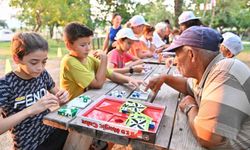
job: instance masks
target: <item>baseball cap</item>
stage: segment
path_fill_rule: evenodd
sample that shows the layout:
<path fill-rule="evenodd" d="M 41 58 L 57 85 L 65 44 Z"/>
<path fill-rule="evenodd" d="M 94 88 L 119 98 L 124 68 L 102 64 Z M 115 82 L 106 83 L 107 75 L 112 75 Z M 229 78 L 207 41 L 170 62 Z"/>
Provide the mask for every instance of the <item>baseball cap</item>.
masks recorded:
<path fill-rule="evenodd" d="M 146 25 L 150 25 L 147 23 L 146 22 L 143 16 L 139 15 L 136 15 L 132 17 L 129 21 L 131 25 L 131 27 L 133 27 L 138 26 L 143 24 Z"/>
<path fill-rule="evenodd" d="M 136 38 L 135 36 L 132 30 L 133 29 L 127 28 L 123 28 L 119 30 L 116 35 L 115 40 L 121 39 L 124 38 L 128 38 L 132 40 L 138 40 L 137 36 Z"/>
<path fill-rule="evenodd" d="M 239 36 L 235 34 L 230 32 L 227 32 L 222 35 L 224 39 L 222 43 L 222 45 L 224 45 L 232 54 L 236 55 L 242 51 L 243 50 L 243 46 L 241 40 Z"/>
<path fill-rule="evenodd" d="M 178 24 L 181 24 L 190 20 L 199 19 L 200 19 L 200 17 L 196 17 L 192 11 L 184 11 L 178 18 Z"/>
<path fill-rule="evenodd" d="M 191 46 L 208 50 L 213 51 L 219 51 L 219 44 L 221 43 L 223 39 L 220 33 L 213 29 L 208 27 L 198 26 L 193 26 L 187 29 L 175 40 L 173 42 L 165 51 L 173 51 L 178 48 L 182 46 Z"/>

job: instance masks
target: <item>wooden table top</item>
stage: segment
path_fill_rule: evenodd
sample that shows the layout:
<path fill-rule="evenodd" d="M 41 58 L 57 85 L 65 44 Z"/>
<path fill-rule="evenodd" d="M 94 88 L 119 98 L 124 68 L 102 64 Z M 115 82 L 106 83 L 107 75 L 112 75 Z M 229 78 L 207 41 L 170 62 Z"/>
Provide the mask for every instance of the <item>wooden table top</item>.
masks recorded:
<path fill-rule="evenodd" d="M 112 141 L 110 142 L 126 145 L 130 144 L 135 150 L 144 149 L 178 149 L 182 150 L 185 149 L 187 150 L 202 149 L 193 136 L 189 127 L 187 123 L 187 117 L 183 113 L 179 111 L 178 106 L 179 93 L 170 87 L 168 85 L 164 84 L 159 92 L 156 96 L 150 96 L 148 100 L 150 102 L 166 106 L 166 110 L 164 115 L 160 124 L 159 130 L 154 144 L 139 140 L 133 139 L 129 139 L 126 137 L 109 133 L 102 132 L 98 132 L 94 129 L 86 127 L 80 126 L 79 123 L 78 117 L 74 118 L 70 118 L 58 115 L 56 111 L 50 113 L 44 117 L 44 123 L 51 126 L 64 129 L 68 129 L 73 130 L 79 133 L 83 134 L 99 139 L 106 141 Z M 98 98 L 109 93 L 114 90 L 122 91 L 126 91 L 125 97 L 127 97 L 132 93 L 134 89 L 125 84 L 126 85 L 119 85 L 108 80 L 107 80 L 104 85 L 102 89 L 92 89 L 84 93 L 84 95 L 88 95 L 93 100 Z M 151 77 L 162 73 L 167 74 L 171 74 L 175 68 L 167 68 L 163 65 L 155 63 L 150 64 L 146 64 L 152 66 L 151 70 L 145 73 L 139 74 L 133 74 L 132 77 L 143 80 L 147 80 Z"/>

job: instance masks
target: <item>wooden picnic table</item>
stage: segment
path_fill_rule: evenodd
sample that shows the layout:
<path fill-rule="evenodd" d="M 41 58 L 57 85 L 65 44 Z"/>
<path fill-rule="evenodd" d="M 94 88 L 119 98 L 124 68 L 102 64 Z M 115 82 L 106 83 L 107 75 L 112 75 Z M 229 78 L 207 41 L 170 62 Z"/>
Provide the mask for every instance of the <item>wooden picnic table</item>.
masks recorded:
<path fill-rule="evenodd" d="M 148 100 L 150 102 L 166 106 L 166 110 L 159 127 L 159 130 L 157 134 L 156 139 L 154 144 L 150 143 L 140 140 L 134 139 L 130 139 L 127 137 L 114 134 L 108 133 L 79 125 L 78 117 L 74 118 L 70 118 L 58 115 L 56 111 L 50 113 L 44 117 L 44 123 L 51 126 L 64 129 L 68 129 L 72 132 L 79 133 L 75 136 L 83 135 L 88 136 L 105 141 L 108 141 L 124 145 L 131 145 L 132 148 L 136 150 L 157 149 L 163 149 L 196 150 L 200 150 L 204 149 L 198 144 L 191 132 L 190 128 L 187 122 L 187 118 L 178 108 L 178 103 L 180 98 L 180 94 L 169 86 L 164 84 L 161 89 L 156 96 L 150 96 Z M 126 85 L 120 85 L 107 80 L 104 85 L 102 89 L 92 89 L 84 93 L 84 95 L 88 95 L 92 100 L 97 99 L 102 96 L 106 95 L 115 90 L 126 91 L 125 97 L 127 97 L 132 93 L 134 89 L 125 84 Z M 176 69 L 172 67 L 167 69 L 165 65 L 154 63 L 149 64 L 152 68 L 152 69 L 142 74 L 133 74 L 132 77 L 144 80 L 148 80 L 150 77 L 158 75 L 163 73 L 170 74 Z M 80 146 L 71 149 L 82 149 Z M 150 62 L 149 58 L 147 62 Z"/>

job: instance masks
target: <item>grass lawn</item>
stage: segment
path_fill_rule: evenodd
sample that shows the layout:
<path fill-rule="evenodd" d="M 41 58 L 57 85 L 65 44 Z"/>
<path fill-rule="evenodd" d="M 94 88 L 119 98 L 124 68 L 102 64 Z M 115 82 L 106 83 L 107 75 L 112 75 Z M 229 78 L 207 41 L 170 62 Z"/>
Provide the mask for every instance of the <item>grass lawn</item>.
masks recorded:
<path fill-rule="evenodd" d="M 53 58 L 57 57 L 58 48 L 60 47 L 62 51 L 62 55 L 66 54 L 67 53 L 68 53 L 67 49 L 66 49 L 63 41 L 59 41 L 53 40 L 49 39 L 51 40 L 48 40 L 49 46 L 49 58 Z M 0 42 L 0 59 L 3 59 L 10 58 L 11 54 L 10 47 L 10 42 Z M 94 39 L 92 42 L 92 47 L 94 47 L 96 49 L 100 49 L 101 46 L 102 48 L 103 41 L 104 39 L 102 38 L 98 38 L 100 39 Z"/>
<path fill-rule="evenodd" d="M 59 47 L 61 48 L 62 52 L 63 55 L 67 53 L 67 51 L 63 42 L 62 41 L 48 40 L 49 44 L 49 58 L 53 58 L 57 57 L 57 52 Z M 10 47 L 10 42 L 0 42 L 0 59 L 3 59 L 10 58 L 11 54 Z"/>
<path fill-rule="evenodd" d="M 57 57 L 57 52 L 59 47 L 60 47 L 62 51 L 62 55 L 66 54 L 67 53 L 69 52 L 67 51 L 63 42 L 64 41 L 48 40 L 49 44 L 49 58 L 53 58 Z M 10 42 L 0 42 L 0 59 L 3 59 L 10 58 L 11 54 L 10 47 Z M 250 43 L 246 43 L 248 44 L 244 44 L 244 49 L 243 53 L 250 53 Z M 94 46 L 95 44 L 97 48 L 98 43 L 94 39 Z M 102 45 L 102 40 L 99 44 Z"/>
<path fill-rule="evenodd" d="M 250 53 L 250 44 L 244 44 L 244 51 L 242 52 L 245 52 Z"/>

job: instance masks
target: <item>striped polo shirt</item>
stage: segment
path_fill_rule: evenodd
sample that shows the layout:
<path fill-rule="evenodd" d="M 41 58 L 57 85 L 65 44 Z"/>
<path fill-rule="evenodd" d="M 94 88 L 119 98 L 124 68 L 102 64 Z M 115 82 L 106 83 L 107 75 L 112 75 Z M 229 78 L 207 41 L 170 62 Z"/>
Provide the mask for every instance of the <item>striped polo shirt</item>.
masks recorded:
<path fill-rule="evenodd" d="M 240 61 L 234 58 L 226 59 L 220 54 L 214 58 L 207 67 L 199 84 L 198 85 L 197 80 L 193 79 L 188 79 L 188 88 L 189 94 L 194 96 L 199 106 L 199 110 L 197 115 L 194 121 L 195 126 L 207 132 L 215 133 L 222 136 L 226 138 L 226 139 L 221 145 L 216 148 L 221 149 L 246 149 L 250 148 L 250 71 L 249 67 Z M 198 136 L 206 138 L 204 132 L 197 131 Z"/>

